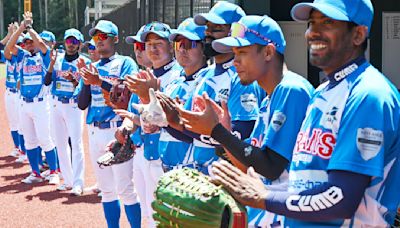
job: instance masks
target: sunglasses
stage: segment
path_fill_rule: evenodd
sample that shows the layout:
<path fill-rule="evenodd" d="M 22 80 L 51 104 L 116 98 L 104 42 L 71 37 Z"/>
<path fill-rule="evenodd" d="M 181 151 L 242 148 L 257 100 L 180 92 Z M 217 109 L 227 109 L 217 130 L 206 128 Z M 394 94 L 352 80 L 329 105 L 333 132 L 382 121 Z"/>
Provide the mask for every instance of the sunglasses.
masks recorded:
<path fill-rule="evenodd" d="M 114 35 L 112 34 L 100 33 L 95 34 L 93 37 L 92 37 L 94 41 L 94 42 L 103 41 L 107 39 L 109 37 L 114 37 Z"/>
<path fill-rule="evenodd" d="M 80 44 L 80 41 L 73 37 L 70 37 L 66 39 L 65 42 L 67 45 L 76 45 Z"/>
<path fill-rule="evenodd" d="M 231 29 L 230 36 L 234 38 L 245 38 L 246 36 L 246 32 L 252 33 L 252 34 L 265 41 L 268 43 L 272 43 L 273 44 L 277 47 L 281 45 L 279 45 L 270 39 L 262 35 L 258 32 L 254 30 L 248 28 L 244 25 L 236 22 L 231 25 Z"/>
<path fill-rule="evenodd" d="M 94 50 L 92 51 L 96 50 L 96 47 L 94 45 L 88 45 L 88 50 Z"/>
<path fill-rule="evenodd" d="M 139 42 L 134 42 L 134 50 L 145 51 L 145 43 Z"/>
<path fill-rule="evenodd" d="M 180 39 L 182 40 L 175 41 L 174 44 L 174 50 L 178 51 L 179 50 L 183 48 L 185 50 L 189 50 L 193 48 L 196 48 L 197 46 L 197 41 L 190 40 L 186 39 Z"/>
<path fill-rule="evenodd" d="M 170 32 L 170 30 L 167 26 L 162 23 L 157 22 L 153 22 L 148 24 L 144 27 L 143 32 L 154 31 L 161 31 Z"/>

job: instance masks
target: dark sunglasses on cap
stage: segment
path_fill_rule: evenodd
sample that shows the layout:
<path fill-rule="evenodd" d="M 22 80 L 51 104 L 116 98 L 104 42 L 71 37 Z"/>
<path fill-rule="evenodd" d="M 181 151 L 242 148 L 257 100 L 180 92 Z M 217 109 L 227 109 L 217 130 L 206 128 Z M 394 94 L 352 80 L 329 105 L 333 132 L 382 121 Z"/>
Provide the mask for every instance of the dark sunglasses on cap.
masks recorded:
<path fill-rule="evenodd" d="M 68 37 L 65 41 L 65 43 L 68 45 L 72 45 L 70 44 L 75 45 L 81 44 L 80 43 L 80 41 L 74 37 Z"/>
<path fill-rule="evenodd" d="M 96 47 L 93 45 L 88 45 L 88 50 L 96 50 Z"/>
<path fill-rule="evenodd" d="M 97 33 L 92 37 L 94 41 L 94 42 L 103 41 L 107 39 L 109 37 L 114 37 L 116 36 L 112 34 L 102 33 Z"/>
<path fill-rule="evenodd" d="M 174 42 L 174 50 L 180 50 L 182 48 L 185 50 L 189 50 L 193 48 L 196 48 L 197 46 L 197 41 L 190 40 L 186 39 L 180 39 L 182 40 L 178 40 Z"/>
<path fill-rule="evenodd" d="M 134 42 L 134 48 L 135 50 L 144 51 L 145 49 L 145 43 L 139 42 Z"/>

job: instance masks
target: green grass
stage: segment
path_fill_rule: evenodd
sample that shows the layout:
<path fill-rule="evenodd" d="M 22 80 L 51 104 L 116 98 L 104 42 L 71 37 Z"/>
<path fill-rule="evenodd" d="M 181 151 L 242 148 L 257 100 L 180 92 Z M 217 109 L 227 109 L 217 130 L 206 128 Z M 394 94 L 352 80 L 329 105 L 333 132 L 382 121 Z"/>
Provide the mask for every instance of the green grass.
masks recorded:
<path fill-rule="evenodd" d="M 6 65 L 4 64 L 0 64 L 0 78 L 5 78 L 6 72 Z"/>

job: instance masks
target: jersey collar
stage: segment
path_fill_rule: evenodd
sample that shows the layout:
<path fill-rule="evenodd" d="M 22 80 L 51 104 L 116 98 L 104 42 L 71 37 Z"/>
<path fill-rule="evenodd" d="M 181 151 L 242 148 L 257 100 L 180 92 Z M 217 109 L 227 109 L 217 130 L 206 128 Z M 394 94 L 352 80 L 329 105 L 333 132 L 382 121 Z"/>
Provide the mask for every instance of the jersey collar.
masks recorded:
<path fill-rule="evenodd" d="M 328 75 L 327 76 L 328 79 L 330 84 L 335 85 L 339 83 L 349 75 L 356 71 L 360 66 L 366 62 L 366 60 L 364 56 L 361 56 L 349 62 L 333 72 Z"/>
<path fill-rule="evenodd" d="M 233 66 L 233 58 L 223 63 L 216 63 L 215 68 L 215 75 L 220 75 L 226 71 L 232 66 Z"/>
<path fill-rule="evenodd" d="M 172 69 L 172 68 L 175 64 L 176 63 L 174 59 L 173 58 L 170 62 L 165 65 L 158 68 L 154 68 L 153 70 L 153 74 L 157 77 L 159 77 L 163 75 L 168 72 L 168 71 Z"/>
<path fill-rule="evenodd" d="M 100 61 L 99 65 L 104 65 L 116 58 L 116 54 L 114 54 L 114 55 L 108 58 L 101 58 Z"/>
<path fill-rule="evenodd" d="M 184 77 L 185 79 L 185 81 L 191 81 L 197 78 L 198 74 L 197 73 L 201 70 L 207 67 L 207 64 L 204 65 L 192 74 L 187 76 L 186 75 L 184 70 L 182 69 L 180 76 Z"/>

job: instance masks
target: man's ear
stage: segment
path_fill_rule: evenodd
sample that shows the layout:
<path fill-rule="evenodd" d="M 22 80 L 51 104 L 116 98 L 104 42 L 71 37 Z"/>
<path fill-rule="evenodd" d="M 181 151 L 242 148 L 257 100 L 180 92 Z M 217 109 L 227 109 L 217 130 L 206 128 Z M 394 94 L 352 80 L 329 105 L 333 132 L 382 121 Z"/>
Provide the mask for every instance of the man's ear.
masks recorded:
<path fill-rule="evenodd" d="M 368 37 L 368 27 L 366 26 L 356 26 L 353 30 L 353 44 L 356 46 L 361 46 L 363 43 Z"/>
<path fill-rule="evenodd" d="M 270 43 L 265 46 L 264 45 L 262 52 L 263 50 L 263 54 L 264 60 L 268 62 L 272 60 L 272 59 L 276 53 L 276 47 L 271 43 Z"/>
<path fill-rule="evenodd" d="M 114 38 L 114 42 L 116 45 L 119 41 L 119 38 L 120 37 L 116 36 Z"/>

